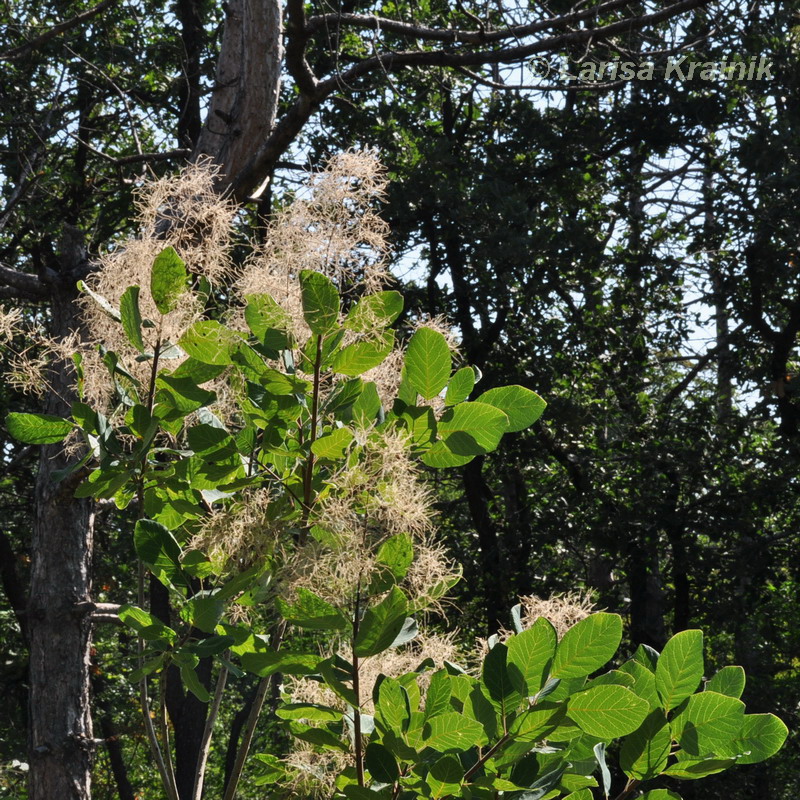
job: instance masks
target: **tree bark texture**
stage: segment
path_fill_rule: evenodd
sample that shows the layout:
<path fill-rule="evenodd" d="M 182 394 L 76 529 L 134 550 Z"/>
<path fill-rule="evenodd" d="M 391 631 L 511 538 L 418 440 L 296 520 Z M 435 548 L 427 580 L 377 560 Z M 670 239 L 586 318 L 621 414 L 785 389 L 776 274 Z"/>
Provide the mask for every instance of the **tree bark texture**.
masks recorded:
<path fill-rule="evenodd" d="M 282 9 L 279 0 L 232 0 L 228 6 L 215 85 L 207 117 L 195 153 L 195 158 L 209 156 L 222 170 L 222 188 L 239 183 L 238 179 L 254 152 L 273 130 L 276 114 L 283 52 L 282 43 Z"/>
<path fill-rule="evenodd" d="M 59 444 L 42 447 L 36 486 L 36 505 L 32 549 L 33 556 L 27 617 L 30 641 L 29 746 L 30 757 L 29 800 L 87 800 L 90 796 L 90 771 L 93 740 L 90 707 L 90 653 L 91 625 L 89 609 L 80 605 L 90 600 L 93 515 L 91 500 L 77 500 L 72 496 L 77 482 L 69 478 L 57 484 L 52 473 L 67 466 L 74 460 Z M 74 273 L 85 263 L 85 251 L 78 232 L 69 229 L 62 244 L 61 272 L 52 284 L 52 335 L 62 337 L 78 327 Z M 53 391 L 49 392 L 45 412 L 63 416 L 68 414 L 73 396 L 73 376 L 68 364 L 57 364 L 48 375 Z"/>

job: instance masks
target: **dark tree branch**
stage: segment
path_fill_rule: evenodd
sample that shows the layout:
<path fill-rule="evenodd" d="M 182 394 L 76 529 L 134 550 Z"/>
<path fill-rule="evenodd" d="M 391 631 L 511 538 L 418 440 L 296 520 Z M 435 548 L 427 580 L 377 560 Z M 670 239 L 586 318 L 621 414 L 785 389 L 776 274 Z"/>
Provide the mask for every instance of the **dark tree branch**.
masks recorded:
<path fill-rule="evenodd" d="M 316 89 L 317 81 L 305 57 L 306 46 L 310 36 L 306 26 L 304 0 L 288 0 L 287 5 L 286 27 L 287 39 L 285 54 L 286 64 L 290 74 L 303 94 L 312 95 Z"/>
<path fill-rule="evenodd" d="M 547 37 L 534 43 L 493 49 L 425 51 L 421 50 L 378 53 L 355 64 L 346 70 L 316 83 L 313 93 L 303 93 L 274 127 L 271 133 L 238 170 L 230 173 L 230 188 L 236 199 L 245 200 L 271 170 L 312 115 L 327 98 L 339 89 L 345 89 L 362 77 L 375 73 L 387 74 L 408 67 L 424 67 L 435 66 L 453 68 L 519 62 L 537 53 L 555 52 L 569 45 L 582 44 L 641 29 L 710 3 L 711 0 L 680 0 L 656 12 L 621 20 L 593 28 L 577 30 Z M 517 28 L 508 29 L 508 36 L 516 40 L 522 35 Z"/>
<path fill-rule="evenodd" d="M 0 53 L 0 61 L 7 61 L 16 59 L 39 47 L 59 35 L 78 26 L 115 4 L 118 0 L 105 0 L 101 3 L 69 19 L 57 24 L 38 36 L 22 45 Z"/>
<path fill-rule="evenodd" d="M 330 29 L 343 27 L 391 33 L 408 39 L 467 44 L 485 44 L 522 38 L 547 30 L 569 26 L 604 13 L 608 13 L 629 4 L 626 0 L 611 0 L 603 5 L 523 25 L 510 26 L 501 30 L 487 31 L 483 30 L 471 31 L 463 31 L 447 28 L 434 28 L 371 15 L 329 13 L 309 18 L 306 30 L 310 35 L 322 29 Z"/>
<path fill-rule="evenodd" d="M 45 298 L 48 294 L 47 289 L 38 277 L 1 265 L 0 266 L 0 286 L 4 286 L 16 290 L 19 294 L 10 296 L 21 296 L 29 299 L 34 298 Z"/>

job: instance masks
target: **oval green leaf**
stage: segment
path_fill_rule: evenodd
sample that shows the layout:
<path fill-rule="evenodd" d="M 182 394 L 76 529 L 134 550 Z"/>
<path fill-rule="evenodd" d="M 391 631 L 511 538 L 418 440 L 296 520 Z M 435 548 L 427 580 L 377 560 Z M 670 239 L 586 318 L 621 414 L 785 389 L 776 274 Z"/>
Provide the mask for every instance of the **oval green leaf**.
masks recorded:
<path fill-rule="evenodd" d="M 582 730 L 591 735 L 606 740 L 629 734 L 639 728 L 649 712 L 649 704 L 622 686 L 609 685 L 597 687 L 580 692 L 569 699 L 567 706 L 567 714 Z"/>
<path fill-rule="evenodd" d="M 446 404 L 452 406 L 467 400 L 475 385 L 475 371 L 470 367 L 463 367 L 456 372 L 450 379 L 447 388 L 445 399 Z"/>
<path fill-rule="evenodd" d="M 686 752 L 694 756 L 723 755 L 731 755 L 730 751 L 733 741 L 740 735 L 744 720 L 744 705 L 740 700 L 713 692 L 706 691 L 691 696 L 672 722 L 672 733 Z"/>
<path fill-rule="evenodd" d="M 478 397 L 477 401 L 495 406 L 504 412 L 509 419 L 507 432 L 514 432 L 523 430 L 533 424 L 541 415 L 546 407 L 545 401 L 534 392 L 519 385 L 509 385 L 488 390 Z"/>
<path fill-rule="evenodd" d="M 746 678 L 744 669 L 740 666 L 726 666 L 720 670 L 705 684 L 705 691 L 712 691 L 737 699 L 741 697 L 745 688 Z"/>
<path fill-rule="evenodd" d="M 477 744 L 484 735 L 484 730 L 481 724 L 456 712 L 445 712 L 429 719 L 425 726 L 424 733 L 424 745 L 440 752 L 465 750 Z"/>
<path fill-rule="evenodd" d="M 622 621 L 620 615 L 598 612 L 582 620 L 567 631 L 557 648 L 551 672 L 551 677 L 561 679 L 585 676 L 605 665 L 613 656 L 619 646 L 622 636 Z"/>
<path fill-rule="evenodd" d="M 57 416 L 44 414 L 10 412 L 6 418 L 6 426 L 10 434 L 19 441 L 29 444 L 51 444 L 63 441 L 72 430 L 74 426 L 70 421 Z"/>
<path fill-rule="evenodd" d="M 546 619 L 540 616 L 528 630 L 510 637 L 507 643 L 508 650 L 507 667 L 511 679 L 522 693 L 528 696 L 536 695 L 545 684 L 557 644 L 557 635 L 553 625 Z"/>
<path fill-rule="evenodd" d="M 681 703 L 696 690 L 702 678 L 704 666 L 703 657 L 703 633 L 699 630 L 684 630 L 673 636 L 667 643 L 658 660 L 656 668 L 656 687 L 665 709 L 669 711 Z"/>
<path fill-rule="evenodd" d="M 120 301 L 120 313 L 122 326 L 128 340 L 138 351 L 143 353 L 145 349 L 142 334 L 142 321 L 139 306 L 139 294 L 140 290 L 139 286 L 129 286 L 123 294 Z"/>
<path fill-rule="evenodd" d="M 160 314 L 166 314 L 174 309 L 180 296 L 186 291 L 188 283 L 188 274 L 183 261 L 172 246 L 167 246 L 155 259 L 151 271 L 150 289 L 153 300 Z"/>
<path fill-rule="evenodd" d="M 337 325 L 340 306 L 340 300 L 339 295 L 333 283 L 324 275 L 314 271 L 304 270 L 300 273 L 301 299 L 305 321 L 313 333 L 319 335 L 326 335 Z"/>
<path fill-rule="evenodd" d="M 422 327 L 411 338 L 405 356 L 406 378 L 412 387 L 425 399 L 430 399 L 438 395 L 445 386 L 450 376 L 452 363 L 450 350 L 444 335 L 430 328 Z"/>
<path fill-rule="evenodd" d="M 638 729 L 624 739 L 620 753 L 620 766 L 628 777 L 638 780 L 648 780 L 657 776 L 666 768 L 671 745 L 671 736 L 669 724 L 662 710 L 658 708 L 649 714 Z"/>
<path fill-rule="evenodd" d="M 780 750 L 788 735 L 788 728 L 779 718 L 772 714 L 752 714 L 745 716 L 741 731 L 731 749 L 742 755 L 737 760 L 737 764 L 754 764 L 769 758 Z"/>

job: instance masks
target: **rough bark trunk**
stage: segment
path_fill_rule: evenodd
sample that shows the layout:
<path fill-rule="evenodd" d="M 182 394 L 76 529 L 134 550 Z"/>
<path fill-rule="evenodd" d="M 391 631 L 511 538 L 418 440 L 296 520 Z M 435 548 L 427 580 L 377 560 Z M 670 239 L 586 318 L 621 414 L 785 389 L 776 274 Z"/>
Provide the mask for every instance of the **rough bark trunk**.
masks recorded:
<path fill-rule="evenodd" d="M 206 121 L 195 152 L 195 157 L 208 156 L 222 168 L 221 188 L 241 183 L 240 175 L 255 151 L 273 130 L 276 115 L 282 58 L 282 8 L 279 0 L 232 0 L 228 7 L 215 85 Z"/>
<path fill-rule="evenodd" d="M 72 498 L 76 481 L 53 482 L 53 473 L 73 462 L 60 445 L 43 446 L 36 483 L 36 507 L 32 547 L 33 556 L 27 617 L 30 641 L 29 750 L 30 755 L 29 800 L 87 800 L 90 796 L 90 774 L 92 742 L 89 671 L 91 627 L 90 614 L 80 604 L 90 601 L 93 513 L 91 501 Z M 60 337 L 79 327 L 76 317 L 74 273 L 85 263 L 85 249 L 76 231 L 67 233 L 62 248 L 61 276 L 53 284 L 51 304 L 52 334 Z M 45 409 L 49 414 L 67 415 L 73 398 L 71 369 L 61 364 L 49 376 L 52 387 Z"/>

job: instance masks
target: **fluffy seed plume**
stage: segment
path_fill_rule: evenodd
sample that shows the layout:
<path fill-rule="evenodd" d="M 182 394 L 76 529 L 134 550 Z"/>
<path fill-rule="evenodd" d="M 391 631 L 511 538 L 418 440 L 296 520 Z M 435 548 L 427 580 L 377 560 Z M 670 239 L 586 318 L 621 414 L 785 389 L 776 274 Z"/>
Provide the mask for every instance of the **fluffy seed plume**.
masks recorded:
<path fill-rule="evenodd" d="M 344 295 L 356 289 L 370 292 L 381 288 L 387 280 L 388 227 L 375 210 L 375 204 L 384 196 L 386 184 L 385 174 L 375 154 L 370 152 L 347 152 L 331 158 L 324 170 L 312 176 L 291 203 L 278 212 L 270 228 L 268 240 L 242 270 L 237 286 L 240 297 L 261 293 L 270 294 L 288 313 L 295 322 L 295 334 L 300 341 L 308 335 L 302 315 L 298 277 L 301 270 L 314 270 L 330 277 Z"/>
<path fill-rule="evenodd" d="M 175 249 L 193 278 L 203 276 L 212 283 L 217 282 L 231 268 L 228 253 L 232 240 L 235 205 L 221 198 L 214 190 L 215 170 L 209 163 L 202 162 L 189 166 L 176 175 L 147 184 L 137 198 L 138 237 L 122 242 L 100 258 L 97 269 L 86 282 L 90 289 L 108 301 L 112 307 L 119 308 L 121 297 L 129 286 L 140 286 L 139 302 L 142 317 L 155 323 L 153 327 L 145 327 L 142 332 L 146 348 L 152 349 L 157 341 L 175 343 L 202 311 L 201 302 L 194 292 L 182 294 L 174 310 L 162 316 L 156 307 L 150 292 L 150 278 L 153 262 L 160 252 L 170 245 Z M 103 343 L 106 348 L 119 354 L 127 369 L 137 378 L 144 379 L 150 368 L 150 362 L 136 362 L 137 353 L 126 339 L 122 328 L 88 295 L 82 298 L 83 313 L 90 340 Z M 95 368 L 90 359 L 84 366 L 87 397 L 98 405 L 104 404 L 110 390 L 105 367 Z"/>

